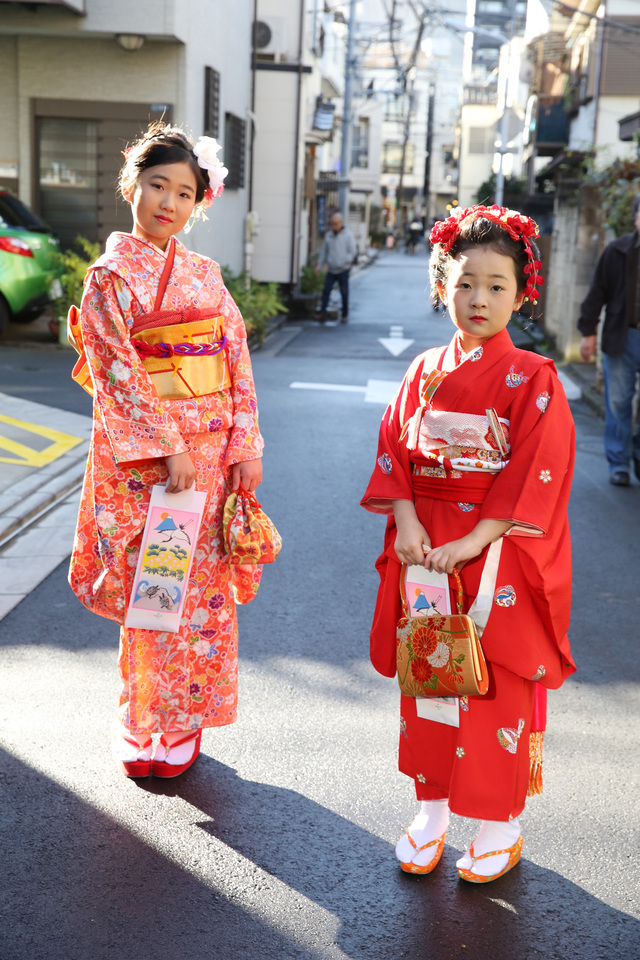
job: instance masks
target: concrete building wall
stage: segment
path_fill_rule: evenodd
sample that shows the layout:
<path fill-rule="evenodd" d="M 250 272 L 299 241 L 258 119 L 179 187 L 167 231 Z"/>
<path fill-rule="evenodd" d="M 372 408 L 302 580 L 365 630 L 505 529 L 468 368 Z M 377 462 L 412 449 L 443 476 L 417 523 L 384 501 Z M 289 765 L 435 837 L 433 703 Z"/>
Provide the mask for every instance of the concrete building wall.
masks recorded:
<path fill-rule="evenodd" d="M 64 6 L 52 6 L 39 5 L 35 12 L 17 4 L 3 4 L 2 15 L 3 29 L 30 36 L 67 35 L 89 38 L 105 34 L 125 33 L 185 40 L 191 16 L 189 0 L 117 0 L 85 0 L 85 16 L 80 16 Z M 224 0 L 211 0 L 210 5 L 216 14 L 223 16 Z"/>
<path fill-rule="evenodd" d="M 223 145 L 220 157 L 224 155 L 224 118 L 227 111 L 246 122 L 245 187 L 238 190 L 227 189 L 208 210 L 206 223 L 197 222 L 188 238 L 189 247 L 211 257 L 237 273 L 244 268 L 245 223 L 248 206 L 249 148 L 251 130 L 249 117 L 251 73 L 251 26 L 253 11 L 252 0 L 234 0 L 232 16 L 228 4 L 220 0 L 176 0 L 176 17 L 186 29 L 184 46 L 177 47 L 179 62 L 176 79 L 177 102 L 174 115 L 195 138 L 203 134 L 205 93 L 204 74 L 207 65 L 220 73 L 220 128 L 217 140 Z"/>
<path fill-rule="evenodd" d="M 482 183 L 490 176 L 494 157 L 493 149 L 480 153 L 470 151 L 471 130 L 478 128 L 486 129 L 486 141 L 488 145 L 492 142 L 497 120 L 496 107 L 492 105 L 467 104 L 462 107 L 461 116 L 460 165 L 458 196 L 459 204 L 464 207 L 475 203 L 475 194 Z"/>
<path fill-rule="evenodd" d="M 256 103 L 257 131 L 255 137 L 255 156 L 253 182 L 253 206 L 260 216 L 261 225 L 259 235 L 254 239 L 253 272 L 256 279 L 288 283 L 291 278 L 291 254 L 295 168 L 295 116 L 297 101 L 297 75 L 293 73 L 259 71 L 256 86 Z"/>
<path fill-rule="evenodd" d="M 566 361 L 579 360 L 579 345 L 581 336 L 576 326 L 581 304 L 588 292 L 597 258 L 603 246 L 603 234 L 602 213 L 598 191 L 593 188 L 583 188 L 578 197 L 564 198 L 560 196 L 556 201 L 554 212 L 554 226 L 551 242 L 550 268 L 546 277 L 545 327 L 555 336 L 559 351 Z"/>
<path fill-rule="evenodd" d="M 640 74 L 638 80 L 638 95 L 633 97 L 625 96 L 601 96 L 599 100 L 598 119 L 596 139 L 596 165 L 600 168 L 606 167 L 616 158 L 634 159 L 637 155 L 636 144 L 632 142 L 624 142 L 619 139 L 619 128 L 618 121 L 623 117 L 637 112 L 640 108 Z"/>
<path fill-rule="evenodd" d="M 14 182 L 18 176 L 19 146 L 18 74 L 17 68 L 18 50 L 17 37 L 0 37 L 0 89 L 2 93 L 0 100 L 0 129 L 3 133 L 0 137 L 0 186 L 9 182 L 12 187 L 17 186 Z"/>

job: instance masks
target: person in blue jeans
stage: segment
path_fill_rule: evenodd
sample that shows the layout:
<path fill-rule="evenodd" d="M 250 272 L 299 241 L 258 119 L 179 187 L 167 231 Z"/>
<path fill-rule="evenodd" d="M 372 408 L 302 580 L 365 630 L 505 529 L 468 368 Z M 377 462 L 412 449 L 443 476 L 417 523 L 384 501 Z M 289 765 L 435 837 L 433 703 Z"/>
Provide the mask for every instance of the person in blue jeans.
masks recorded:
<path fill-rule="evenodd" d="M 348 323 L 349 305 L 349 276 L 350 270 L 357 253 L 355 238 L 351 232 L 344 224 L 342 215 L 338 212 L 332 215 L 330 221 L 331 229 L 325 236 L 318 261 L 318 270 L 326 265 L 327 269 L 320 307 L 317 317 L 323 323 L 326 319 L 326 312 L 331 292 L 336 282 L 339 287 L 342 300 L 342 323 Z"/>
<path fill-rule="evenodd" d="M 601 340 L 606 407 L 605 412 L 604 446 L 608 463 L 611 483 L 618 486 L 628 486 L 630 482 L 630 461 L 632 461 L 636 478 L 640 481 L 640 424 L 633 430 L 633 401 L 640 371 L 640 193 L 632 202 L 632 213 L 636 229 L 633 233 L 625 234 L 608 244 L 598 260 L 589 292 L 581 306 L 578 328 L 583 335 L 579 350 L 583 359 L 587 363 L 595 356 L 597 340 L 596 333 L 602 307 L 606 306 Z"/>

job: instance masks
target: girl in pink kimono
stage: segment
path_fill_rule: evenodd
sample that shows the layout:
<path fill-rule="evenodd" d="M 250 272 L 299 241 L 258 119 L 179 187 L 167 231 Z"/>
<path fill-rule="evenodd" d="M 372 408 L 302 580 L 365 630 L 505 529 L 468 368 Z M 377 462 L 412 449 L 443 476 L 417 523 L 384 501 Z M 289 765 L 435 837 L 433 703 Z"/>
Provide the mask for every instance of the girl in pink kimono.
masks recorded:
<path fill-rule="evenodd" d="M 193 487 L 208 494 L 179 631 L 175 633 L 121 627 L 118 665 L 123 685 L 113 743 L 114 755 L 127 776 L 177 776 L 198 757 L 202 729 L 235 722 L 237 702 L 237 642 L 236 599 L 247 602 L 257 590 L 260 566 L 232 570 L 224 558 L 221 535 L 223 505 L 230 489 L 254 490 L 261 481 L 263 441 L 259 432 L 255 391 L 243 320 L 223 282 L 217 263 L 188 250 L 174 237 L 221 192 L 226 171 L 217 157 L 218 143 L 202 137 L 194 147 L 181 130 L 155 123 L 125 154 L 126 160 L 120 176 L 120 188 L 133 213 L 133 233 L 114 233 L 108 239 L 105 252 L 87 273 L 79 320 L 85 354 L 76 365 L 94 399 L 94 428 L 82 495 L 69 579 L 73 590 L 87 609 L 123 624 L 138 560 L 140 544 L 153 484 L 164 484 L 170 494 Z M 170 339 L 166 386 L 149 374 L 141 331 L 158 325 L 180 331 L 183 340 L 208 317 L 220 339 L 211 344 L 209 355 L 189 358 L 196 382 L 185 376 L 175 336 Z M 152 733 L 161 735 L 152 761 Z"/>

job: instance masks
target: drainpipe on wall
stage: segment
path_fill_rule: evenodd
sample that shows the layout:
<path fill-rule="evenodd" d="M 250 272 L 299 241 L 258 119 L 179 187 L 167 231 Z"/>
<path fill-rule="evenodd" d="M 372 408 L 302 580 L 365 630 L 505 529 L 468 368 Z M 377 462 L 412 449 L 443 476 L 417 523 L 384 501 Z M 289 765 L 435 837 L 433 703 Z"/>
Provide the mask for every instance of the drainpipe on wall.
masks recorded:
<path fill-rule="evenodd" d="M 251 52 L 251 94 L 250 121 L 248 191 L 248 203 L 245 227 L 244 270 L 247 280 L 247 288 L 249 288 L 252 269 L 253 241 L 257 226 L 258 219 L 253 210 L 253 182 L 255 139 L 256 56 L 255 27 L 257 20 L 257 0 L 254 0 L 253 7 L 252 39 Z"/>
<path fill-rule="evenodd" d="M 293 205 L 291 243 L 291 254 L 290 283 L 292 288 L 296 287 L 298 282 L 299 238 L 298 209 L 299 201 L 299 180 L 298 173 L 300 140 L 303 66 L 302 59 L 303 53 L 304 21 L 305 7 L 304 0 L 300 0 L 299 9 L 299 31 L 298 54 L 296 116 L 293 187 Z"/>
<path fill-rule="evenodd" d="M 597 25 L 598 37 L 596 52 L 596 60 L 594 78 L 594 112 L 593 135 L 593 147 L 596 151 L 601 89 L 602 63 L 605 31 L 604 24 L 599 22 Z M 606 15 L 606 4 L 603 0 L 599 9 L 597 9 L 599 14 L 601 9 L 604 18 Z"/>

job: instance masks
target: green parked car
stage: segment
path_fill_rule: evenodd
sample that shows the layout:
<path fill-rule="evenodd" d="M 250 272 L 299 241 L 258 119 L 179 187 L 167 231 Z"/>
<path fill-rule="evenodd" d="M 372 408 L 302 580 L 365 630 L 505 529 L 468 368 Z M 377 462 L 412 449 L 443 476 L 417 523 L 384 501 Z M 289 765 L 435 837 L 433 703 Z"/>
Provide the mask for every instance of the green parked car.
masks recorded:
<path fill-rule="evenodd" d="M 62 294 L 59 277 L 61 270 L 55 255 L 59 253 L 59 241 L 47 224 L 32 212 L 20 201 L 8 192 L 0 188 L 0 333 L 12 319 L 31 319 L 38 315 L 48 304 Z"/>

